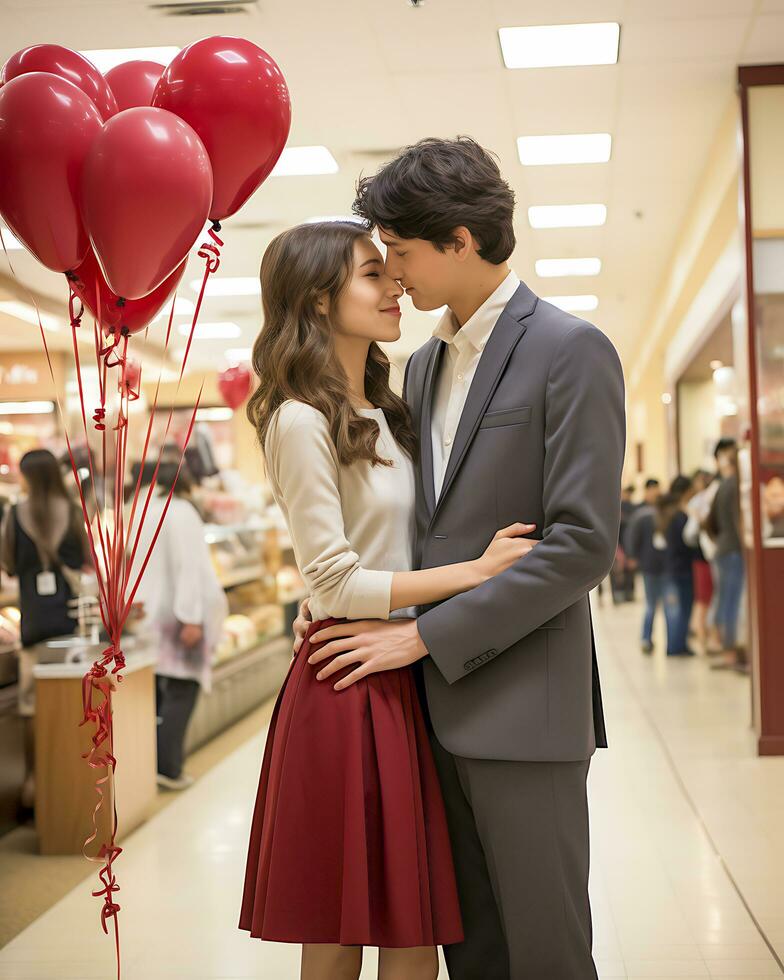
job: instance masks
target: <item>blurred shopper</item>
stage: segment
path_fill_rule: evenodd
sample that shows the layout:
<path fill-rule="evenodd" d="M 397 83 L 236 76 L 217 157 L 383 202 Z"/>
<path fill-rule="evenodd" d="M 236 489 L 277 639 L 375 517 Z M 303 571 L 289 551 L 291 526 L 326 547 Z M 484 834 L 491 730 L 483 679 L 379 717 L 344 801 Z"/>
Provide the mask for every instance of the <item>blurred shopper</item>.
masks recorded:
<path fill-rule="evenodd" d="M 643 652 L 650 655 L 654 648 L 652 637 L 654 621 L 657 610 L 662 604 L 666 616 L 671 616 L 674 612 L 665 601 L 667 579 L 666 572 L 666 540 L 660 533 L 657 538 L 656 504 L 660 496 L 660 485 L 658 480 L 650 478 L 646 481 L 643 502 L 636 510 L 628 524 L 624 538 L 624 545 L 627 556 L 635 565 L 642 575 L 645 597 L 645 609 L 643 618 L 641 643 Z"/>
<path fill-rule="evenodd" d="M 709 653 L 720 649 L 717 630 L 715 625 L 716 585 L 718 574 L 715 563 L 716 547 L 704 528 L 719 482 L 717 476 L 704 470 L 697 470 L 692 479 L 694 493 L 687 505 L 688 520 L 684 530 L 684 539 L 687 544 L 699 550 L 700 555 L 695 561 L 693 567 L 695 602 L 693 615 L 694 633 L 704 652 Z"/>
<path fill-rule="evenodd" d="M 23 495 L 16 503 L 6 509 L 0 533 L 0 561 L 7 574 L 18 577 L 21 638 L 22 648 L 19 652 L 18 712 L 25 720 L 25 776 L 20 804 L 24 810 L 34 805 L 34 757 L 33 722 L 35 711 L 33 668 L 36 660 L 33 645 L 54 637 L 73 634 L 77 621 L 69 613 L 68 602 L 78 594 L 81 568 L 92 563 L 81 512 L 68 494 L 57 459 L 46 449 L 37 449 L 27 453 L 20 459 L 20 481 Z"/>
<path fill-rule="evenodd" d="M 174 492 L 136 597 L 143 605 L 147 624 L 154 634 L 157 653 L 156 677 L 158 784 L 168 789 L 184 789 L 194 781 L 183 769 L 185 736 L 201 689 L 211 690 L 212 659 L 228 609 L 225 595 L 212 564 L 201 518 L 190 500 L 191 480 L 184 467 L 177 478 L 177 463 L 166 462 L 160 465 L 156 487 L 142 530 L 139 553 L 146 555 L 172 487 Z"/>
<path fill-rule="evenodd" d="M 718 668 L 737 668 L 745 672 L 748 664 L 746 650 L 737 644 L 737 625 L 745 578 L 745 572 L 740 533 L 740 511 L 736 445 L 732 443 L 722 447 L 717 457 L 720 475 L 720 481 L 706 523 L 706 528 L 715 542 L 718 571 L 718 603 L 716 613 L 716 624 L 721 638 L 722 660 L 712 666 Z"/>
<path fill-rule="evenodd" d="M 633 601 L 635 588 L 635 564 L 626 551 L 626 546 L 625 542 L 627 529 L 638 507 L 633 501 L 634 485 L 623 488 L 621 496 L 621 518 L 619 534 L 619 541 L 614 564 L 611 573 L 611 581 L 614 603 Z"/>
<path fill-rule="evenodd" d="M 694 599 L 693 564 L 699 555 L 698 550 L 685 543 L 683 532 L 687 522 L 686 508 L 691 495 L 691 479 L 681 475 L 673 480 L 668 494 L 661 498 L 657 506 L 657 530 L 666 541 L 665 566 L 667 579 L 666 592 L 666 601 L 669 607 L 667 649 L 667 656 L 691 656 L 694 652 L 688 645 L 688 634 Z"/>

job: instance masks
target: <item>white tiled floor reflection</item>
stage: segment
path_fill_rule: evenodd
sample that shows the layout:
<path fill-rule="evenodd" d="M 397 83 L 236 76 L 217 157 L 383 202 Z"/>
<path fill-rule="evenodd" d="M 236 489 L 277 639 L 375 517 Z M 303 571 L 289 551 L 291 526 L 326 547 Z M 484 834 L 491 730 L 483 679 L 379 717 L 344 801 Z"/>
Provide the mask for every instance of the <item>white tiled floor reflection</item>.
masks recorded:
<path fill-rule="evenodd" d="M 749 681 L 732 673 L 710 672 L 704 662 L 642 657 L 637 647 L 638 606 L 597 609 L 596 619 L 611 750 L 597 754 L 590 772 L 593 854 L 592 890 L 597 964 L 601 978 L 763 978 L 783 975 L 760 930 L 784 957 L 784 849 L 779 831 L 784 823 L 784 759 L 757 759 L 749 726 Z M 117 863 L 124 980 L 265 978 L 284 980 L 298 976 L 299 948 L 252 941 L 236 927 L 248 829 L 263 745 L 262 732 L 131 837 Z M 110 980 L 114 976 L 112 940 L 100 931 L 98 901 L 91 897 L 88 880 L 0 951 L 0 977 L 9 980 Z M 368 954 L 362 980 L 375 977 L 375 956 Z"/>

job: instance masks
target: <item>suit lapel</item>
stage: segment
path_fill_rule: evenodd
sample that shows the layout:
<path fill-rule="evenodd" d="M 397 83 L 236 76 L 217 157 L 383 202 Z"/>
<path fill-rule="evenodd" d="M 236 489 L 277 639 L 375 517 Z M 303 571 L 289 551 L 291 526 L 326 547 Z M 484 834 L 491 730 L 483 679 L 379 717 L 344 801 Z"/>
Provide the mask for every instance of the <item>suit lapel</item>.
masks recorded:
<path fill-rule="evenodd" d="M 433 520 L 446 496 L 480 423 L 485 410 L 499 382 L 505 367 L 515 347 L 527 329 L 524 320 L 535 308 L 538 297 L 522 282 L 490 333 L 476 368 L 459 422 L 444 478 L 442 489 L 437 502 L 430 508 Z M 431 355 L 431 362 L 424 392 L 427 409 L 422 413 L 423 419 L 427 416 L 427 450 L 423 449 L 423 464 L 427 464 L 430 476 L 425 486 L 433 500 L 434 488 L 430 429 L 431 407 L 435 376 L 435 356 Z M 441 348 L 446 345 L 440 341 Z"/>
<path fill-rule="evenodd" d="M 422 403 L 420 413 L 420 444 L 421 470 L 425 500 L 427 505 L 428 514 L 432 514 L 435 507 L 435 498 L 431 425 L 435 383 L 446 345 L 442 340 L 435 338 L 432 346 L 425 371 L 425 379 L 422 391 Z"/>

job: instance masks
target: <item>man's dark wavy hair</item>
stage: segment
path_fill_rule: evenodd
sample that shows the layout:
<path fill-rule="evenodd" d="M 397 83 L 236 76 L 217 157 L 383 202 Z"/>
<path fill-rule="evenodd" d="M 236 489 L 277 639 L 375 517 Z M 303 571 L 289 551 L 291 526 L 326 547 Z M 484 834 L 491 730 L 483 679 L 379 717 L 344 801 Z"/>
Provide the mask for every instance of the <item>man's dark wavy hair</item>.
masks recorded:
<path fill-rule="evenodd" d="M 454 139 L 427 138 L 403 149 L 399 156 L 384 165 L 375 175 L 359 179 L 352 211 L 372 227 L 381 225 L 403 240 L 417 238 L 430 241 L 441 252 L 454 242 L 453 230 L 459 226 L 467 227 L 478 241 L 480 257 L 493 264 L 499 264 L 510 258 L 515 246 L 513 219 L 515 194 L 502 176 L 494 156 L 470 137 L 460 136 Z"/>

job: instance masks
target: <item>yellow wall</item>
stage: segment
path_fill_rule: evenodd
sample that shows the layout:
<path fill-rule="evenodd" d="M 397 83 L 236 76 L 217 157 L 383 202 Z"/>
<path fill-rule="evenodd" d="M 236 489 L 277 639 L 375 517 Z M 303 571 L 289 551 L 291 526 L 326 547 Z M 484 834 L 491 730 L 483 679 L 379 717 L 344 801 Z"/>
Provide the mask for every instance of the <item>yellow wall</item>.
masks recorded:
<path fill-rule="evenodd" d="M 678 400 L 679 402 L 681 470 L 688 475 L 698 468 L 711 468 L 713 447 L 721 435 L 721 419 L 716 410 L 716 391 L 712 380 L 707 381 L 685 382 L 679 386 Z"/>
<path fill-rule="evenodd" d="M 782 191 L 781 161 L 784 157 L 784 128 L 781 123 L 784 118 L 784 85 L 751 87 L 748 91 L 749 115 L 749 139 L 755 150 L 750 156 L 751 211 L 754 237 L 784 236 L 784 195 Z"/>
<path fill-rule="evenodd" d="M 650 475 L 665 481 L 675 475 L 676 464 L 673 438 L 669 427 L 674 411 L 675 391 L 672 406 L 662 404 L 662 394 L 668 390 L 665 375 L 665 352 L 684 316 L 710 271 L 731 240 L 740 234 L 738 203 L 739 154 L 738 147 L 739 105 L 734 94 L 722 120 L 697 187 L 693 203 L 682 226 L 668 267 L 657 290 L 655 303 L 639 334 L 647 339 L 636 361 L 627 367 L 628 436 L 625 483 L 636 480 L 636 443 L 643 442 L 645 471 L 640 478 Z"/>

